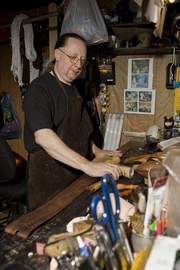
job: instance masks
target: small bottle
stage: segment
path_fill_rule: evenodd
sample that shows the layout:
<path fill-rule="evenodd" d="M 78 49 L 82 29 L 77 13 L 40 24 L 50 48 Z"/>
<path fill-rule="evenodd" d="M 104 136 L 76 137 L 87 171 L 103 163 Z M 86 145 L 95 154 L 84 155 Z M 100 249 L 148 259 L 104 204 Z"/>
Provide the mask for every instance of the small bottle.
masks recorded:
<path fill-rule="evenodd" d="M 80 254 L 83 256 L 88 257 L 89 255 L 88 249 L 86 245 L 84 243 L 81 237 L 82 236 L 78 236 L 76 237 L 79 248 Z"/>

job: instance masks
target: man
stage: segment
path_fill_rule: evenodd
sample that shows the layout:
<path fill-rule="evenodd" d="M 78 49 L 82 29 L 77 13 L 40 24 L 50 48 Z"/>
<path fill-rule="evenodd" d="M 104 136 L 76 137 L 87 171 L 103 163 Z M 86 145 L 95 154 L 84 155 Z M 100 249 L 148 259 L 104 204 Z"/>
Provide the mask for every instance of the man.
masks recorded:
<path fill-rule="evenodd" d="M 82 99 L 73 84 L 73 82 L 81 73 L 86 61 L 86 43 L 82 38 L 75 34 L 63 34 L 56 43 L 55 52 L 55 63 L 52 71 L 45 73 L 31 83 L 30 87 L 25 96 L 24 102 L 25 120 L 24 140 L 26 148 L 29 153 L 28 197 L 29 209 L 35 208 L 48 200 L 55 192 L 63 190 L 83 173 L 95 177 L 102 176 L 107 173 L 111 173 L 114 178 L 118 178 L 120 173 L 119 168 L 117 165 L 100 162 L 91 161 L 92 153 L 96 157 L 100 157 L 106 154 L 112 155 L 112 152 L 104 151 L 98 148 L 91 142 L 90 137 L 92 130 L 91 123 Z M 115 155 L 121 155 L 120 151 L 116 151 Z"/>

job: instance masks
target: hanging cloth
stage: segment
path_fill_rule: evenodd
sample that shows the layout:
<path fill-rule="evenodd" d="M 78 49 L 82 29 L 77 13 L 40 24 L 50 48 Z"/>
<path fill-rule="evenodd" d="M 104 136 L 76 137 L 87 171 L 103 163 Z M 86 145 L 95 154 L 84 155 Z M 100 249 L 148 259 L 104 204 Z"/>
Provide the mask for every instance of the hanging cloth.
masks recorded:
<path fill-rule="evenodd" d="M 20 14 L 15 17 L 11 25 L 11 35 L 12 55 L 12 59 L 11 70 L 13 73 L 14 79 L 18 81 L 19 86 L 23 86 L 22 76 L 23 74 L 23 66 L 20 48 L 20 32 L 22 21 L 28 18 L 28 16 L 24 14 Z M 30 82 L 34 79 L 39 76 L 39 70 L 34 68 L 32 63 L 36 60 L 37 56 L 36 52 L 33 45 L 34 35 L 33 31 L 32 24 L 23 24 L 24 33 L 25 53 L 26 58 L 29 60 L 30 68 Z"/>

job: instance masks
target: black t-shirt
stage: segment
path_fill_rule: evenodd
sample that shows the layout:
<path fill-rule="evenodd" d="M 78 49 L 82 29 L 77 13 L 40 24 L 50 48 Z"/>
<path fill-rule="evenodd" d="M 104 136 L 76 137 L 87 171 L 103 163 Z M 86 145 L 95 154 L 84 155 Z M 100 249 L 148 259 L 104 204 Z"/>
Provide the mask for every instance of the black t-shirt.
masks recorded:
<path fill-rule="evenodd" d="M 42 148 L 35 143 L 34 136 L 34 132 L 40 129 L 47 128 L 51 129 L 55 131 L 61 124 L 67 112 L 67 98 L 63 91 L 60 87 L 55 77 L 49 73 L 44 73 L 43 75 L 33 81 L 28 89 L 25 94 L 23 107 L 25 114 L 24 139 L 25 146 L 28 152 L 34 152 Z M 72 95 L 77 95 L 76 89 L 69 85 L 63 84 L 65 92 L 66 92 L 67 96 Z"/>

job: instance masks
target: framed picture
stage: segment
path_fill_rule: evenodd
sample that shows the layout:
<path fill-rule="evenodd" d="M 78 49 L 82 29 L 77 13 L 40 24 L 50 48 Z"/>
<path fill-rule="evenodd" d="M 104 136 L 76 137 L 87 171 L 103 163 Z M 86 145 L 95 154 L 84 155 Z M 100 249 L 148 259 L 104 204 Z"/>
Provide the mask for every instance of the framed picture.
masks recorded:
<path fill-rule="evenodd" d="M 141 88 L 146 89 L 152 89 L 153 73 L 153 58 L 134 58 L 128 60 L 128 89 L 137 89 Z"/>
<path fill-rule="evenodd" d="M 124 92 L 124 113 L 129 113 L 148 114 L 154 114 L 155 110 L 155 90 L 151 89 L 125 89 Z"/>

